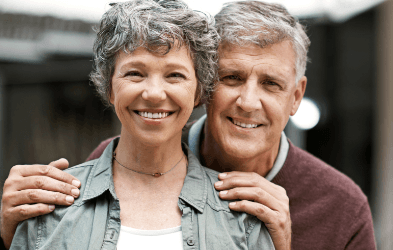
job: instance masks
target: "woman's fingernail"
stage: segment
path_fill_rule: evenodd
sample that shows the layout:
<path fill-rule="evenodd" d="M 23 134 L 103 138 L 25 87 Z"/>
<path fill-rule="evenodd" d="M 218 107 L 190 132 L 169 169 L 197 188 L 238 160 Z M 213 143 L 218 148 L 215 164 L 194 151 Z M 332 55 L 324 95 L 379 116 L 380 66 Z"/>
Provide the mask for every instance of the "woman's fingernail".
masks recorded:
<path fill-rule="evenodd" d="M 220 194 L 223 195 L 227 194 L 229 192 L 227 191 L 221 191 Z"/>
<path fill-rule="evenodd" d="M 215 183 L 215 186 L 221 186 L 223 183 L 223 181 L 219 181 Z"/>
<path fill-rule="evenodd" d="M 74 187 L 79 187 L 81 185 L 80 181 L 76 180 L 73 180 L 72 183 L 72 185 L 76 186 Z"/>
<path fill-rule="evenodd" d="M 53 211 L 55 209 L 55 205 L 50 205 L 48 206 L 50 211 Z"/>
<path fill-rule="evenodd" d="M 66 196 L 66 201 L 69 203 L 73 203 L 74 201 L 74 197 L 70 196 Z"/>
<path fill-rule="evenodd" d="M 71 192 L 74 197 L 78 197 L 80 193 L 79 189 L 72 189 Z"/>
<path fill-rule="evenodd" d="M 229 203 L 230 208 L 231 207 L 234 207 L 236 204 L 236 202 L 233 202 Z"/>
<path fill-rule="evenodd" d="M 223 178 L 228 175 L 226 174 L 228 173 L 221 173 L 217 176 L 219 176 L 219 178 Z"/>

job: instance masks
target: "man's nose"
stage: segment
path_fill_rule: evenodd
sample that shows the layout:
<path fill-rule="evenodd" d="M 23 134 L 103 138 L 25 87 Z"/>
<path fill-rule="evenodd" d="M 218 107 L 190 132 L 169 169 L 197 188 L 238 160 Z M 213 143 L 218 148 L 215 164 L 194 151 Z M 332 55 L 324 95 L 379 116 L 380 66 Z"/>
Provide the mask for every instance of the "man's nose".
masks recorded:
<path fill-rule="evenodd" d="M 255 80 L 248 80 L 240 89 L 240 93 L 238 98 L 236 101 L 237 106 L 239 107 L 246 112 L 251 112 L 253 111 L 262 109 L 262 104 L 260 94 L 259 83 Z"/>
<path fill-rule="evenodd" d="M 146 101 L 148 101 L 154 103 L 159 103 L 165 100 L 166 98 L 166 94 L 164 88 L 164 84 L 157 78 L 156 78 L 148 80 L 145 84 L 145 88 L 142 94 L 142 98 Z"/>

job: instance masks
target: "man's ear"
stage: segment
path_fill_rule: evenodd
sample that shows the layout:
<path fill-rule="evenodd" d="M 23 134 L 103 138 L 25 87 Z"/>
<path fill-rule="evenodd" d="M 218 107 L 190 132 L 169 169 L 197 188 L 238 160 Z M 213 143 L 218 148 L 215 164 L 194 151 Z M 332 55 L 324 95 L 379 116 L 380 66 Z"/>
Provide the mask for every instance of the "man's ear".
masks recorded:
<path fill-rule="evenodd" d="M 290 115 L 292 116 L 295 115 L 300 105 L 302 99 L 305 93 L 307 82 L 307 78 L 308 77 L 304 76 L 298 81 L 294 95 L 294 101 Z"/>

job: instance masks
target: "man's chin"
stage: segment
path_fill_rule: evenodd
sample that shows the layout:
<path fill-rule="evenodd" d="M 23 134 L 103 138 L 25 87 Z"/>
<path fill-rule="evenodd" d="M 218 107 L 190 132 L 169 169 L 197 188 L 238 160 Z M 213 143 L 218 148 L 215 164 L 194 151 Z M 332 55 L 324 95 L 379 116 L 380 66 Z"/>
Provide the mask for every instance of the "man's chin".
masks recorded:
<path fill-rule="evenodd" d="M 237 142 L 233 142 L 231 143 L 225 147 L 224 151 L 225 151 L 227 155 L 234 159 L 245 160 L 249 159 L 249 160 L 257 157 L 263 154 L 263 148 L 260 144 L 258 145 L 250 145 L 249 143 L 245 145 L 244 143 Z"/>

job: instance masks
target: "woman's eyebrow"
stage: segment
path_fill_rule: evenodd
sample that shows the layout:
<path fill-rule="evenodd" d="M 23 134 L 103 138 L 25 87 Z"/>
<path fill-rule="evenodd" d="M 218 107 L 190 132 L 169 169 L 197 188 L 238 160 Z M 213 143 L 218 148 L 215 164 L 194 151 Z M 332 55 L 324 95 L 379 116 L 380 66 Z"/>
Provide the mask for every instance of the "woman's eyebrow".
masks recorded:
<path fill-rule="evenodd" d="M 183 70 L 187 72 L 189 72 L 189 69 L 185 66 L 183 64 L 175 63 L 169 63 L 164 66 L 167 68 L 176 69 Z M 193 66 L 192 68 L 194 70 L 195 70 Z"/>
<path fill-rule="evenodd" d="M 127 67 L 139 67 L 146 68 L 146 64 L 144 62 L 140 61 L 128 61 L 130 62 L 125 62 L 125 63 L 121 65 L 120 70 L 122 70 Z"/>

